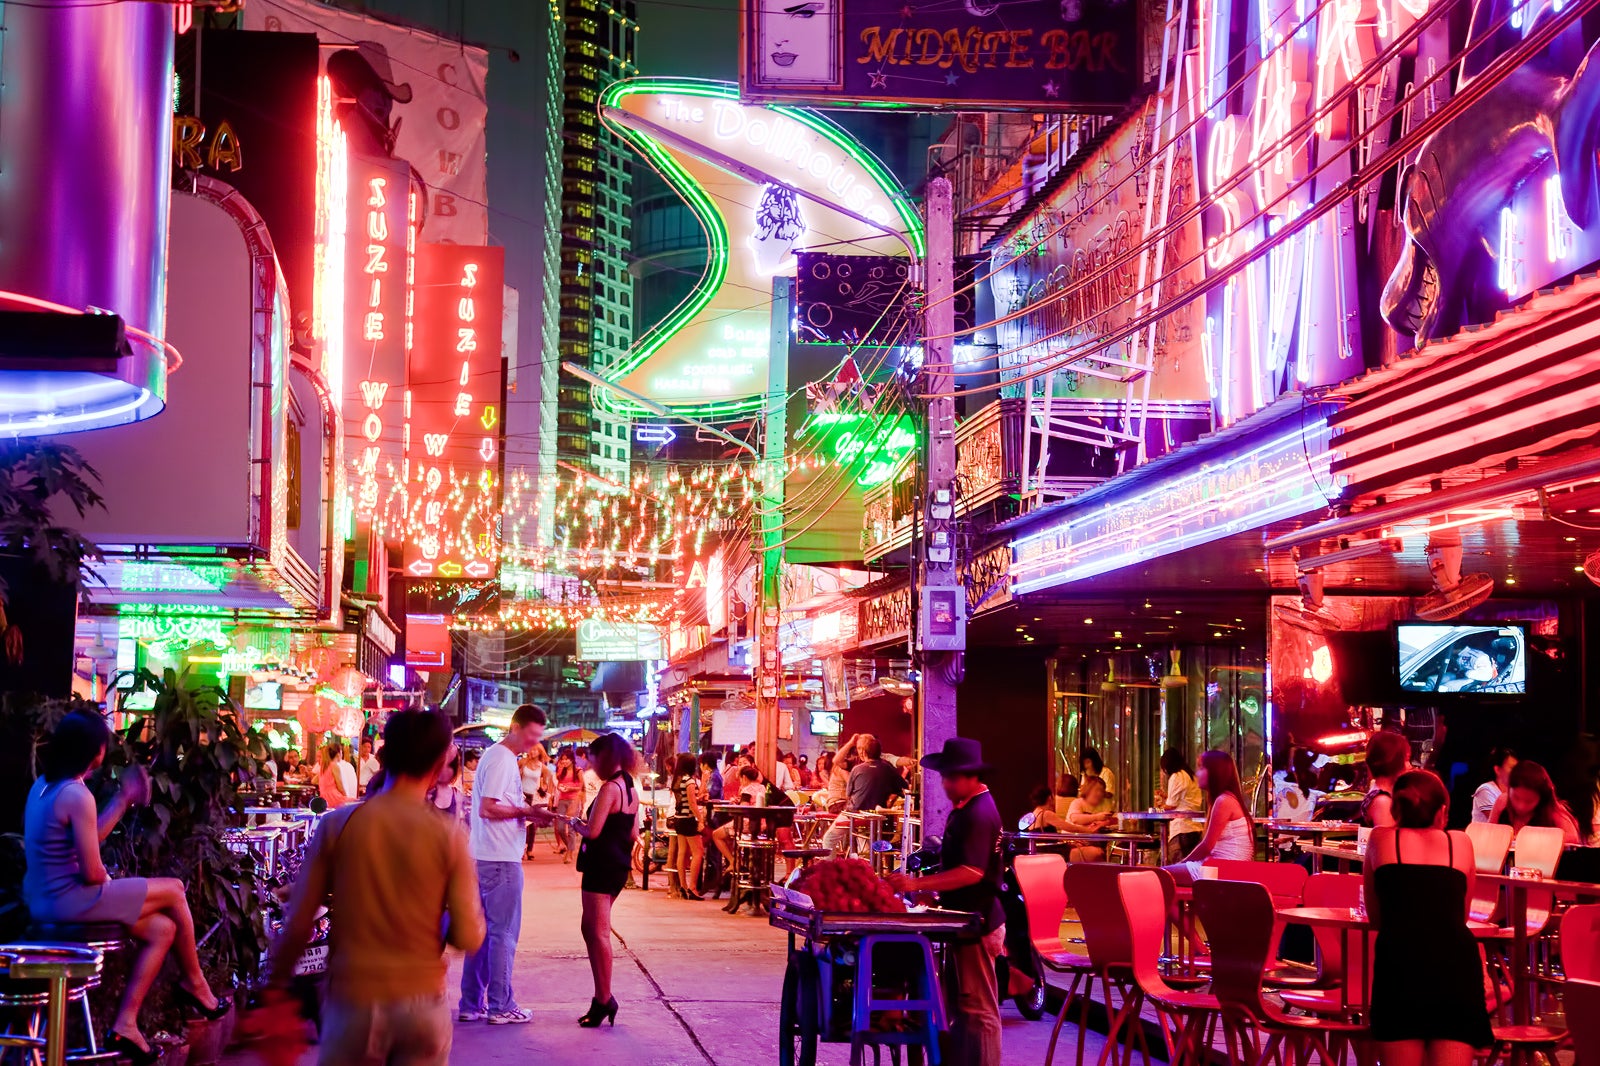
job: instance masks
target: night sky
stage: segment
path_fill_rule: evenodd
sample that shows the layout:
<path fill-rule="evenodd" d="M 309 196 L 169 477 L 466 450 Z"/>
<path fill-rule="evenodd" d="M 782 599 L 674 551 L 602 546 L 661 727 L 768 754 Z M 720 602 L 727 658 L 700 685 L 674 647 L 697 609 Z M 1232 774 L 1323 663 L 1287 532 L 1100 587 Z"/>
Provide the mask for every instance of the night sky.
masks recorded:
<path fill-rule="evenodd" d="M 642 75 L 687 76 L 727 80 L 736 80 L 738 68 L 738 0 L 638 0 L 638 15 L 641 28 L 637 49 L 638 66 Z"/>

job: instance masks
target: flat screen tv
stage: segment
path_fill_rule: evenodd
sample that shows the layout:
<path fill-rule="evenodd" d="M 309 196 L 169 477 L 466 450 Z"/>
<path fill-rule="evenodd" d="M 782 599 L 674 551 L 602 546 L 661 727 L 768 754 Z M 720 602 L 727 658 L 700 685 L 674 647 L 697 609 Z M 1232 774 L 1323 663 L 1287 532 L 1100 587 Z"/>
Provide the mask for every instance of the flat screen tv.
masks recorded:
<path fill-rule="evenodd" d="M 246 709 L 261 710 L 282 710 L 282 683 L 277 681 L 264 681 L 247 684 L 244 691 L 243 705 Z"/>
<path fill-rule="evenodd" d="M 838 736 L 841 731 L 842 712 L 832 711 L 810 711 L 810 733 L 814 736 Z"/>
<path fill-rule="evenodd" d="M 1446 697 L 1522 697 L 1527 692 L 1527 633 L 1521 626 L 1503 623 L 1477 624 L 1402 622 L 1394 626 L 1396 672 L 1401 693 Z"/>

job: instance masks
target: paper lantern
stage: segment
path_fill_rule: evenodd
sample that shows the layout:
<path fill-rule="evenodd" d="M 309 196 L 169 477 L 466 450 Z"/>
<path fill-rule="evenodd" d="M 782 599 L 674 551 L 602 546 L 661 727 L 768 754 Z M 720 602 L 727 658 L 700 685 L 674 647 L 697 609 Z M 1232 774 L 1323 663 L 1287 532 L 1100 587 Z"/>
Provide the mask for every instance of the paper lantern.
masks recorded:
<path fill-rule="evenodd" d="M 353 738 L 360 734 L 365 724 L 365 715 L 360 707 L 347 707 L 341 709 L 338 721 L 334 729 L 338 735 L 349 738 Z"/>
<path fill-rule="evenodd" d="M 312 696 L 301 702 L 295 715 L 303 729 L 310 733 L 324 733 L 334 729 L 340 722 L 342 708 L 332 700 L 322 696 Z"/>
<path fill-rule="evenodd" d="M 367 686 L 367 678 L 359 669 L 351 665 L 345 665 L 334 671 L 330 680 L 330 686 L 337 692 L 345 697 L 353 699 L 359 697 Z"/>

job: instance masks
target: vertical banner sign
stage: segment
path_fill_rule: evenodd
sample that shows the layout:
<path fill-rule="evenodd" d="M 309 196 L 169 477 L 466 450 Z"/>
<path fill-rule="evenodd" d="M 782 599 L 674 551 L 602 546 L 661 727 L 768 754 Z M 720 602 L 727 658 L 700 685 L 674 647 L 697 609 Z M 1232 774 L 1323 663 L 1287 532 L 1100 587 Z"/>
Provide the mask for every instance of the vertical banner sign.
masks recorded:
<path fill-rule="evenodd" d="M 352 154 L 349 158 L 345 249 L 344 326 L 345 440 L 351 467 L 348 481 L 356 520 L 371 523 L 379 535 L 395 535 L 394 525 L 404 515 L 403 492 L 402 396 L 405 385 L 411 247 L 409 170 L 403 161 Z"/>
<path fill-rule="evenodd" d="M 497 526 L 502 495 L 499 459 L 503 381 L 502 342 L 504 250 L 498 247 L 424 244 L 418 247 L 416 261 L 415 334 L 409 369 L 407 454 L 409 475 L 409 508 L 402 567 L 409 576 L 486 581 L 497 572 L 499 551 Z"/>

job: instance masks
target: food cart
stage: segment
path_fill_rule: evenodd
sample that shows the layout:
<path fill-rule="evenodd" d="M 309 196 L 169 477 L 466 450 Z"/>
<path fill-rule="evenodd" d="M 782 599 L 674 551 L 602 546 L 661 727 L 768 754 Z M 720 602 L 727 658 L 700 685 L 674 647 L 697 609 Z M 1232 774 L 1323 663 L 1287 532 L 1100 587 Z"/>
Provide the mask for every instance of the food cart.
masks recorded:
<path fill-rule="evenodd" d="M 866 941 L 917 954 L 916 939 L 926 943 L 921 953 L 926 965 L 934 960 L 936 945 L 978 934 L 981 918 L 973 913 L 929 908 L 900 913 L 846 913 L 818 910 L 807 896 L 773 884 L 768 922 L 788 932 L 788 959 L 780 1006 L 779 1063 L 783 1066 L 815 1066 L 818 1042 L 852 1043 L 852 1064 L 860 1063 L 862 1047 L 889 1043 L 894 1061 L 899 1063 L 898 1046 L 905 1045 L 907 1065 L 927 1060 L 938 1062 L 936 1017 L 942 1021 L 942 1011 L 924 1012 L 920 1025 L 911 1018 L 918 1002 L 939 999 L 938 967 L 916 975 L 919 991 L 907 990 L 907 999 L 890 1001 L 903 1009 L 900 1026 L 893 1030 L 874 1028 L 872 1013 L 888 1009 L 878 1000 L 869 1011 L 859 1009 L 862 1003 L 873 1003 L 872 994 L 860 994 L 863 982 L 870 986 L 873 978 L 866 963 L 872 952 L 862 950 Z M 880 953 L 873 961 L 882 963 L 886 957 Z"/>

